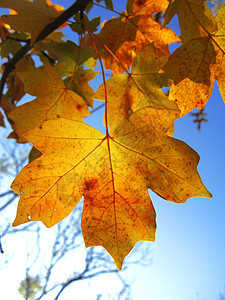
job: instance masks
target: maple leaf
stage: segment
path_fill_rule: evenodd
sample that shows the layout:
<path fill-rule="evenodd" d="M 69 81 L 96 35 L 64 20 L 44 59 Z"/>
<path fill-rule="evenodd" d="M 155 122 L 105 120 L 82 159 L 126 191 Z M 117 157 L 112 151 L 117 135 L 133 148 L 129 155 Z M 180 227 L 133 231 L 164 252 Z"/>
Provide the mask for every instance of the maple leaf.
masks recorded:
<path fill-rule="evenodd" d="M 64 42 L 62 33 L 52 33 L 45 39 L 36 43 L 30 54 L 25 57 L 35 54 L 43 60 L 43 55 L 54 61 L 56 68 L 44 59 L 44 65 L 38 68 L 31 65 L 20 68 L 20 62 L 16 63 L 26 49 L 17 37 L 23 36 L 25 43 L 31 37 L 31 46 L 45 26 L 60 15 L 62 8 L 53 4 L 48 0 L 1 0 L 0 6 L 10 8 L 11 15 L 1 17 L 0 29 L 5 30 L 1 24 L 7 24 L 16 31 L 10 35 L 16 40 L 3 42 L 1 54 L 7 57 L 16 56 L 9 60 L 8 92 L 3 96 L 2 103 L 6 106 L 7 114 L 15 104 L 8 98 L 18 101 L 25 91 L 37 99 L 18 107 L 9 114 L 15 131 L 10 136 L 19 136 L 19 141 L 29 142 L 34 145 L 29 158 L 30 163 L 21 171 L 12 184 L 12 188 L 20 197 L 17 213 L 13 226 L 32 221 L 42 221 L 47 227 L 51 227 L 70 214 L 83 196 L 84 201 L 81 225 L 86 246 L 102 245 L 112 256 L 120 270 L 124 259 L 137 242 L 142 240 L 155 241 L 156 214 L 148 193 L 148 188 L 166 200 L 181 203 L 194 196 L 212 197 L 203 184 L 197 170 L 199 155 L 185 143 L 171 137 L 175 120 L 189 111 L 195 107 L 202 108 L 210 96 L 214 80 L 217 79 L 221 94 L 225 95 L 224 70 L 225 8 L 221 8 L 215 20 L 204 0 L 127 0 L 126 12 L 104 23 L 99 34 L 93 34 L 99 23 L 99 17 L 91 21 L 85 16 L 81 22 L 90 35 L 81 38 L 79 46 L 70 41 Z M 84 69 L 82 63 L 91 68 L 95 66 L 96 59 L 100 59 L 104 82 L 98 89 L 94 97 L 105 101 L 105 112 L 104 121 L 106 133 L 104 134 L 84 123 L 83 118 L 91 114 L 87 107 L 93 105 L 93 91 L 88 83 L 97 74 L 91 69 Z M 170 57 L 169 44 L 180 40 L 174 32 L 166 26 L 176 13 L 178 16 L 183 44 Z M 71 28 L 79 33 L 84 32 L 79 19 L 82 14 L 77 14 Z M 154 15 L 165 10 L 163 27 L 154 20 Z M 102 61 L 104 60 L 105 67 L 115 73 L 106 83 Z M 168 97 L 161 89 L 170 86 L 173 81 Z M 106 7 L 113 7 L 111 0 L 105 0 Z M 86 12 L 94 5 L 91 2 Z M 15 66 L 15 70 L 9 69 Z"/>
<path fill-rule="evenodd" d="M 155 230 L 155 212 L 148 194 L 148 187 L 167 200 L 181 203 L 194 196 L 211 196 L 202 183 L 196 168 L 199 160 L 198 154 L 187 145 L 181 141 L 168 137 L 166 133 L 178 116 L 179 111 L 155 108 L 148 106 L 134 112 L 128 119 L 119 124 L 111 134 L 106 135 L 80 121 L 61 118 L 46 121 L 40 126 L 22 133 L 43 155 L 35 160 L 24 168 L 13 182 L 12 189 L 20 195 L 17 216 L 13 224 L 14 226 L 31 221 L 41 221 L 48 227 L 52 226 L 64 218 L 71 212 L 83 195 L 84 197 L 84 205 L 82 219 L 82 230 L 86 246 L 101 245 L 112 255 L 118 268 L 121 269 L 124 258 L 139 240 L 154 240 Z"/>
<path fill-rule="evenodd" d="M 188 41 L 196 38 L 208 36 L 207 32 L 213 32 L 218 28 L 211 10 L 205 2 L 205 0 L 170 0 L 170 3 L 163 16 L 164 20 L 163 25 L 167 25 L 171 21 L 175 14 L 177 13 L 181 32 L 181 37 L 183 42 L 188 42 Z"/>
<path fill-rule="evenodd" d="M 102 17 L 98 17 L 91 20 L 89 20 L 87 15 L 85 14 L 82 15 L 82 18 L 80 13 L 77 13 L 74 17 L 75 22 L 73 22 L 69 25 L 72 30 L 80 34 L 82 34 L 84 30 L 83 27 L 82 23 L 83 22 L 85 22 L 86 25 L 89 29 L 92 32 L 96 31 L 100 23 L 100 18 Z M 80 21 L 82 20 L 82 22 Z"/>
<path fill-rule="evenodd" d="M 112 78 L 106 81 L 107 97 L 109 101 L 108 106 L 108 111 L 109 119 L 108 123 L 112 131 L 115 128 L 132 114 L 139 109 L 147 106 L 151 106 L 157 108 L 165 108 L 175 110 L 177 111 L 178 108 L 175 102 L 169 100 L 167 95 L 161 90 L 161 88 L 170 86 L 171 83 L 168 74 L 160 73 L 159 72 L 167 60 L 167 57 L 163 57 L 156 59 L 156 50 L 153 44 L 151 44 L 144 47 L 137 55 L 134 59 L 131 70 L 128 74 L 121 74 L 113 75 Z M 96 99 L 105 100 L 105 91 L 104 84 L 99 86 L 99 87 L 95 95 Z M 117 99 L 117 101 L 113 101 L 113 99 Z"/>
<path fill-rule="evenodd" d="M 34 0 L 33 2 L 26 0 L 1 0 L 0 7 L 13 9 L 17 13 L 10 15 L 2 15 L 0 19 L 3 22 L 10 25 L 12 29 L 19 31 L 31 33 L 31 45 L 33 44 L 41 31 L 51 22 L 61 14 L 64 8 L 58 5 L 53 5 L 50 0 Z"/>
<path fill-rule="evenodd" d="M 170 29 L 166 27 L 161 28 L 161 24 L 155 21 L 148 15 L 141 15 L 136 10 L 134 14 L 132 11 L 131 15 L 121 14 L 118 18 L 114 18 L 104 23 L 100 33 L 92 36 L 91 38 L 87 36 L 84 42 L 84 47 L 92 48 L 92 43 L 95 44 L 100 56 L 105 61 L 105 68 L 113 71 L 113 73 L 123 73 L 128 71 L 137 52 L 141 51 L 143 47 L 153 42 L 156 48 L 157 56 L 169 55 L 169 50 L 168 45 L 175 42 L 180 41 L 177 35 Z M 162 1 L 161 10 L 165 8 L 164 1 Z M 99 54 L 94 54 L 97 59 Z M 156 11 L 159 11 L 160 9 L 157 7 Z M 152 8 L 152 13 L 155 12 Z"/>
<path fill-rule="evenodd" d="M 205 105 L 210 97 L 212 92 L 214 81 L 216 79 L 218 83 L 222 97 L 225 99 L 224 85 L 224 63 L 225 45 L 224 41 L 225 35 L 225 26 L 224 22 L 225 18 L 225 5 L 217 14 L 216 18 L 218 30 L 212 33 L 208 32 L 206 37 L 202 37 L 193 39 L 179 47 L 170 57 L 163 70 L 167 72 L 171 72 L 171 77 L 174 82 L 172 85 L 169 96 L 170 100 L 176 101 L 181 111 L 181 117 L 195 108 L 202 109 Z"/>
<path fill-rule="evenodd" d="M 13 129 L 15 130 L 18 135 L 22 137 L 24 131 L 31 129 L 37 126 L 41 126 L 44 120 L 46 120 L 57 117 L 63 117 L 72 119 L 81 120 L 86 116 L 90 114 L 85 101 L 77 94 L 67 89 L 64 84 L 57 70 L 49 63 L 45 60 L 44 66 L 37 68 L 29 66 L 26 72 L 17 72 L 24 85 L 25 91 L 31 95 L 37 96 L 37 98 L 16 108 L 9 114 L 9 118 L 14 121 Z"/>
<path fill-rule="evenodd" d="M 185 44 L 178 48 L 171 56 L 168 62 L 163 69 L 167 72 L 171 72 L 171 77 L 173 80 L 169 95 L 169 99 L 176 102 L 181 111 L 181 117 L 183 116 L 195 108 L 202 109 L 207 102 L 212 92 L 214 80 L 212 72 L 210 70 L 210 65 L 215 64 L 216 60 L 215 56 L 216 56 L 215 50 L 209 38 L 202 38 L 200 39 L 196 39 Z"/>

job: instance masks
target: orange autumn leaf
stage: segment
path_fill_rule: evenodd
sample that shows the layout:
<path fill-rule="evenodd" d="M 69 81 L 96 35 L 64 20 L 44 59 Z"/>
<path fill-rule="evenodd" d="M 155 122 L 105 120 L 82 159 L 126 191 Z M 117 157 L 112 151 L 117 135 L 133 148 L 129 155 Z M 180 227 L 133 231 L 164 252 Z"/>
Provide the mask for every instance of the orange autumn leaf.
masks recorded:
<path fill-rule="evenodd" d="M 185 44 L 178 48 L 170 57 L 168 62 L 163 69 L 167 72 L 171 72 L 171 78 L 174 80 L 169 94 L 169 99 L 176 102 L 181 111 L 181 117 L 183 116 L 195 108 L 202 109 L 207 102 L 212 92 L 213 84 L 214 82 L 213 75 L 210 69 L 210 64 L 215 64 L 216 60 L 215 56 L 216 56 L 215 50 L 209 38 L 199 38 L 201 39 L 196 39 Z"/>
<path fill-rule="evenodd" d="M 93 42 L 99 53 L 95 54 L 97 59 L 100 54 L 101 59 L 103 59 L 105 63 L 105 68 L 113 71 L 113 73 L 123 73 L 128 71 L 137 52 L 141 51 L 143 47 L 154 42 L 156 49 L 157 56 L 169 55 L 169 49 L 168 45 L 175 42 L 180 41 L 180 40 L 174 31 L 166 27 L 162 28 L 161 24 L 153 20 L 149 14 L 141 14 L 137 11 L 129 13 L 131 15 L 121 14 L 118 18 L 114 18 L 104 23 L 101 32 L 91 37 L 88 36 L 84 42 L 84 47 L 92 47 Z M 159 11 L 160 4 L 159 7 L 151 10 L 152 14 Z M 164 0 L 161 5 L 161 11 L 165 9 Z"/>
<path fill-rule="evenodd" d="M 167 72 L 171 72 L 171 77 L 174 81 L 170 91 L 169 97 L 171 101 L 176 101 L 181 111 L 181 116 L 183 116 L 195 108 L 202 109 L 204 107 L 211 95 L 215 79 L 217 80 L 222 97 L 225 99 L 225 79 L 224 66 L 225 62 L 224 58 L 225 52 L 225 6 L 223 6 L 218 13 L 215 20 L 217 21 L 217 31 L 212 33 L 208 32 L 206 36 L 193 39 L 179 47 L 170 57 L 167 63 L 163 69 Z"/>
<path fill-rule="evenodd" d="M 179 22 L 181 33 L 181 38 L 183 42 L 187 42 L 193 39 L 201 37 L 206 37 L 208 32 L 214 32 L 217 28 L 217 26 L 212 12 L 208 6 L 205 0 L 169 0 L 170 3 L 163 17 L 164 19 L 163 26 L 168 25 L 174 16 L 176 14 L 177 14 Z"/>
<path fill-rule="evenodd" d="M 167 136 L 167 132 L 179 114 L 177 110 L 157 109 L 150 106 L 146 106 L 138 110 L 116 127 L 110 134 L 105 135 L 81 121 L 62 118 L 56 118 L 43 122 L 42 126 L 23 132 L 24 137 L 32 143 L 43 155 L 32 162 L 23 169 L 12 184 L 12 188 L 20 197 L 16 219 L 13 224 L 14 226 L 31 221 L 41 221 L 48 227 L 53 226 L 69 214 L 84 195 L 84 205 L 82 219 L 82 230 L 86 246 L 101 245 L 112 255 L 118 268 L 120 270 L 124 259 L 138 241 L 143 240 L 153 241 L 156 229 L 154 208 L 148 194 L 148 187 L 165 199 L 182 204 L 189 198 L 195 196 L 211 197 L 209 193 L 202 183 L 197 171 L 197 166 L 199 159 L 199 155 L 185 143 Z"/>
<path fill-rule="evenodd" d="M 0 20 L 5 23 L 11 26 L 11 28 L 18 31 L 27 32 L 31 34 L 31 44 L 33 44 L 41 31 L 51 22 L 60 15 L 64 8 L 58 5 L 53 5 L 50 0 L 34 0 L 33 2 L 26 0 L 1 0 L 0 7 L 6 8 L 13 9 L 13 14 L 9 15 L 2 15 Z"/>

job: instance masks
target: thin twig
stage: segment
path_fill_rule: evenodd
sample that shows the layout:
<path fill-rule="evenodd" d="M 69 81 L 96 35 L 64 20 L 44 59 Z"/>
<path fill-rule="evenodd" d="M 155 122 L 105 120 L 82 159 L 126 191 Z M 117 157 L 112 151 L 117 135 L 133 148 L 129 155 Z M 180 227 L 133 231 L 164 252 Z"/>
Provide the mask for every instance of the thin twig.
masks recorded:
<path fill-rule="evenodd" d="M 118 273 L 118 270 L 117 269 L 114 269 L 110 270 L 102 270 L 86 276 L 80 277 L 82 276 L 75 277 L 71 279 L 65 284 L 63 286 L 59 292 L 58 293 L 55 299 L 56 300 L 58 300 L 60 295 L 64 290 L 67 287 L 72 283 L 79 280 L 83 280 L 90 279 L 94 277 L 97 277 L 98 275 L 114 273 Z"/>
<path fill-rule="evenodd" d="M 4 253 L 1 242 L 1 235 L 0 237 L 0 252 L 3 254 Z"/>
<path fill-rule="evenodd" d="M 10 190 L 7 191 L 0 194 L 0 198 L 10 194 L 14 193 L 14 191 Z"/>
<path fill-rule="evenodd" d="M 10 204 L 14 202 L 14 201 L 17 197 L 18 195 L 13 192 L 15 194 L 12 196 L 13 197 L 9 199 L 4 205 L 0 207 L 0 212 L 10 205 Z"/>
<path fill-rule="evenodd" d="M 97 111 L 105 106 L 105 103 L 104 103 L 102 104 L 101 104 L 92 110 L 91 109 L 91 114 L 95 113 Z"/>

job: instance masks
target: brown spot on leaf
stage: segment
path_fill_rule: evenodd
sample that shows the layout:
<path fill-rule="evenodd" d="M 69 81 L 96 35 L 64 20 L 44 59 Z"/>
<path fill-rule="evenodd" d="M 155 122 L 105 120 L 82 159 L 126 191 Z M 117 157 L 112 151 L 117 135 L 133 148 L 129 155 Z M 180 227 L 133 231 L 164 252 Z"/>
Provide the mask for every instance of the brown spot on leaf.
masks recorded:
<path fill-rule="evenodd" d="M 82 106 L 79 104 L 77 104 L 76 107 L 77 110 L 80 111 L 82 110 Z"/>
<path fill-rule="evenodd" d="M 97 183 L 97 179 L 96 178 L 93 178 L 86 180 L 84 184 L 84 192 L 88 192 L 92 190 L 96 187 Z"/>
<path fill-rule="evenodd" d="M 147 1 L 145 0 L 138 0 L 136 3 L 136 5 L 142 7 L 140 6 L 144 6 L 145 2 Z"/>

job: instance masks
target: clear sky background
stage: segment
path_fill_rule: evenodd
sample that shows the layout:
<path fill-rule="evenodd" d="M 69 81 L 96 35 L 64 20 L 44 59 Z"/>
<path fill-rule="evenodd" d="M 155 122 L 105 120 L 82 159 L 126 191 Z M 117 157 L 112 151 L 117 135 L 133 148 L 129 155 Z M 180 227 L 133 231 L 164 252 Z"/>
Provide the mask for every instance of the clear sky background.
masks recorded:
<path fill-rule="evenodd" d="M 196 125 L 192 122 L 193 118 L 187 115 L 175 122 L 175 137 L 184 141 L 200 154 L 201 158 L 198 169 L 204 184 L 213 195 L 213 199 L 201 198 L 191 198 L 184 204 L 176 204 L 163 200 L 152 192 L 150 193 L 157 215 L 156 243 L 144 242 L 150 245 L 149 250 L 152 254 L 153 261 L 149 266 L 144 268 L 138 265 L 132 266 L 127 274 L 128 278 L 132 280 L 132 299 L 139 300 L 219 300 L 219 293 L 225 293 L 225 178 L 225 161 L 224 157 L 225 149 L 225 126 L 224 122 L 225 110 L 225 105 L 221 97 L 216 82 L 212 96 L 205 108 L 209 122 L 203 123 L 200 133 Z M 0 271 L 1 296 L 8 292 L 8 298 L 2 299 L 21 299 L 16 292 L 19 283 L 15 281 L 8 291 L 6 285 L 14 271 L 11 264 L 4 274 Z M 74 299 L 69 297 L 78 293 L 77 286 L 63 295 L 62 299 Z M 121 6 L 125 7 L 126 1 L 114 0 L 115 8 L 121 11 Z M 56 0 L 52 2 L 68 7 L 74 1 Z M 91 288 L 100 292 L 106 284 L 96 282 Z M 101 21 L 110 16 L 100 9 L 96 16 L 102 15 Z M 107 282 L 116 287 L 117 282 L 111 281 L 110 277 L 105 277 Z M 101 125 L 90 119 L 89 123 L 101 129 Z M 102 116 L 104 110 L 100 110 L 95 116 Z M 88 295 L 85 294 L 78 299 L 87 299 Z M 172 26 L 178 26 L 175 19 Z"/>

